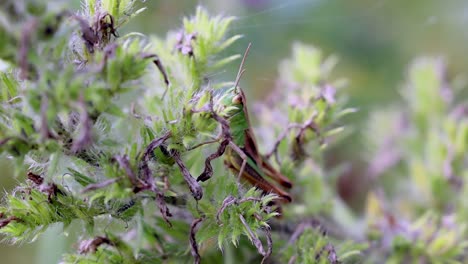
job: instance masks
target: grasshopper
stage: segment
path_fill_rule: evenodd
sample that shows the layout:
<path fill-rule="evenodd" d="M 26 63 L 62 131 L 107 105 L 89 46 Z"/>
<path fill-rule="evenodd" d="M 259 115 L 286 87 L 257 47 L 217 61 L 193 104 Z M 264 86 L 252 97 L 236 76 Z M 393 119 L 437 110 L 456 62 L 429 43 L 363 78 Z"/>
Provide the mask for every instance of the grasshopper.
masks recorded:
<path fill-rule="evenodd" d="M 225 165 L 237 174 L 239 178 L 246 181 L 267 193 L 274 193 L 280 196 L 280 198 L 286 202 L 291 202 L 292 199 L 290 194 L 267 180 L 267 177 L 278 183 L 285 188 L 291 188 L 292 184 L 289 179 L 276 170 L 267 160 L 266 158 L 259 153 L 255 137 L 251 128 L 246 101 L 245 95 L 241 88 L 238 86 L 240 78 L 244 72 L 243 65 L 250 48 L 249 44 L 241 63 L 234 86 L 224 91 L 222 95 L 217 98 L 214 104 L 212 102 L 212 117 L 220 123 L 222 127 L 224 138 L 217 152 L 210 156 L 205 163 L 205 170 L 197 180 L 201 181 L 205 181 L 210 178 L 212 171 L 210 161 L 225 154 Z"/>

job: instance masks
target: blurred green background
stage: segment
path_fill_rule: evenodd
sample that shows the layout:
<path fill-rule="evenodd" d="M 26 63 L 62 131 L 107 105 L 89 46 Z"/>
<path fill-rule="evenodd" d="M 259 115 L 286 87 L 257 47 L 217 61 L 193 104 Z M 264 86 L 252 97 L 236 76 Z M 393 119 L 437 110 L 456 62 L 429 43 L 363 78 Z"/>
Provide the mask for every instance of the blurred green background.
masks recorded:
<path fill-rule="evenodd" d="M 359 139 L 361 125 L 371 110 L 393 104 L 399 97 L 399 91 L 405 76 L 406 67 L 413 58 L 424 55 L 442 56 L 448 62 L 448 76 L 464 79 L 463 73 L 468 72 L 467 46 L 468 42 L 468 1 L 456 0 L 414 0 L 410 1 L 396 0 L 296 0 L 289 1 L 277 0 L 202 0 L 196 1 L 150 0 L 138 4 L 148 6 L 147 10 L 135 19 L 125 28 L 119 30 L 121 35 L 131 31 L 136 31 L 148 34 L 164 35 L 168 30 L 175 30 L 180 27 L 183 16 L 191 15 L 198 4 L 205 6 L 212 12 L 236 16 L 237 20 L 233 23 L 232 34 L 241 34 L 245 37 L 230 49 L 229 53 L 243 53 L 249 41 L 253 44 L 246 66 L 247 70 L 242 84 L 248 95 L 259 99 L 264 97 L 275 84 L 278 63 L 290 53 L 292 41 L 300 41 L 316 45 L 327 54 L 336 54 L 340 59 L 336 72 L 336 77 L 345 77 L 349 82 L 347 92 L 350 98 L 349 105 L 358 108 L 359 112 L 347 120 L 354 127 L 354 134 L 329 151 L 330 163 L 334 164 L 345 161 L 352 165 L 348 177 L 359 177 L 360 165 L 365 163 L 356 152 L 361 150 Z M 21 247 L 0 245 L 1 263 L 57 263 L 62 251 L 68 248 L 67 239 L 58 226 L 35 242 Z M 19 179 L 11 178 L 11 167 L 6 160 L 0 160 L 0 169 L 4 172 L 0 180 L 0 184 L 4 190 L 9 190 Z M 365 183 L 347 187 L 341 193 L 359 209 L 359 190 Z M 237 71 L 237 64 L 234 64 L 224 72 L 213 73 L 213 77 L 233 80 Z M 81 1 L 75 0 L 72 9 L 78 9 Z"/>

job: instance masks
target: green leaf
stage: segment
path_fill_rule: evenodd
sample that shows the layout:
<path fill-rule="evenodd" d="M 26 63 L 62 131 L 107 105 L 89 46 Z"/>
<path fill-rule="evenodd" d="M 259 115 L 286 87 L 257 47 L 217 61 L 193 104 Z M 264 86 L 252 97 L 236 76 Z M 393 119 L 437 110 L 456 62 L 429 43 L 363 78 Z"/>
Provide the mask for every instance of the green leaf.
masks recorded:
<path fill-rule="evenodd" d="M 70 174 L 81 186 L 86 187 L 87 185 L 96 183 L 96 180 L 93 179 L 71 168 L 67 168 L 70 173 Z"/>

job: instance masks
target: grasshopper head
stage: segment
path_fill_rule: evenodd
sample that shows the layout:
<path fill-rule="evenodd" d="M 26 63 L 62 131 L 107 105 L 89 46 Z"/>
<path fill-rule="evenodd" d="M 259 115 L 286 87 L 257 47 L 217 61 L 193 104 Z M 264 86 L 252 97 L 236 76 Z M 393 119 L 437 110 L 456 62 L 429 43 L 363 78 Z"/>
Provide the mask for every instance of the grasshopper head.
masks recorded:
<path fill-rule="evenodd" d="M 244 102 L 243 95 L 242 91 L 238 88 L 233 87 L 226 90 L 222 92 L 222 93 L 214 103 L 214 109 L 216 113 L 228 119 L 233 116 L 243 111 Z"/>

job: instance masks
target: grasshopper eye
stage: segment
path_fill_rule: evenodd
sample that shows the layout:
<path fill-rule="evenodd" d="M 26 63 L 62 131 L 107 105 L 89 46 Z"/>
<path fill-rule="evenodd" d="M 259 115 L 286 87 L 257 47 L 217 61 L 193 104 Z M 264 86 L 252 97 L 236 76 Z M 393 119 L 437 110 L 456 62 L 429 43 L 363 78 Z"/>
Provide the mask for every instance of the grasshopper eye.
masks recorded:
<path fill-rule="evenodd" d="M 235 104 L 241 104 L 242 102 L 242 97 L 239 93 L 238 95 L 234 96 L 232 100 L 232 103 Z"/>

